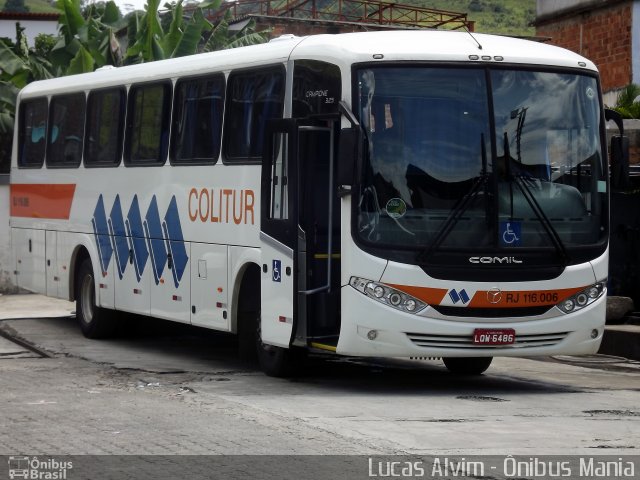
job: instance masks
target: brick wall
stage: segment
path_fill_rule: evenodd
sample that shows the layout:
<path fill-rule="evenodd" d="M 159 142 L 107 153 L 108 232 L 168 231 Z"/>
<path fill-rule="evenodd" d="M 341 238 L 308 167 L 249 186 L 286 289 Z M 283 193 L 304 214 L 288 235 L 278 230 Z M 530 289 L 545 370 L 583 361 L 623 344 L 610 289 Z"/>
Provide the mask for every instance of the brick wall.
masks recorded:
<path fill-rule="evenodd" d="M 551 37 L 551 44 L 563 47 L 580 54 L 593 61 L 599 68 L 602 81 L 602 90 L 606 92 L 623 87 L 632 82 L 632 1 L 626 1 L 603 7 L 593 7 L 589 10 L 559 15 L 555 18 L 546 18 L 537 20 L 536 33 L 539 36 Z"/>

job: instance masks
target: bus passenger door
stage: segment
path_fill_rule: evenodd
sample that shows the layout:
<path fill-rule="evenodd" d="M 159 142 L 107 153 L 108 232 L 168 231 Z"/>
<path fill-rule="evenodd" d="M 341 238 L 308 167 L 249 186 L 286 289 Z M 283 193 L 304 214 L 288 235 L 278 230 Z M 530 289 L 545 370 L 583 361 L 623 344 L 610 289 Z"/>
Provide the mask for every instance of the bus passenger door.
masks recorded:
<path fill-rule="evenodd" d="M 261 222 L 260 241 L 262 266 L 261 271 L 261 338 L 264 343 L 286 348 L 290 347 L 297 319 L 297 257 L 298 253 L 297 190 L 297 128 L 294 120 L 287 119 L 270 122 L 267 133 L 262 163 L 261 188 Z"/>

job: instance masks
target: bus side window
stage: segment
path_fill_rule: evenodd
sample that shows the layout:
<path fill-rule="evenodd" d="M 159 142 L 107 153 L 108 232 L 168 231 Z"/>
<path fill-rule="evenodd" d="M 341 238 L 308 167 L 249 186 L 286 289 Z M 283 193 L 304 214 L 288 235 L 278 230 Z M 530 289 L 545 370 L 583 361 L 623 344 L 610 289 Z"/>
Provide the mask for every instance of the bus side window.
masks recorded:
<path fill-rule="evenodd" d="M 19 145 L 18 166 L 21 168 L 39 168 L 43 165 L 45 152 L 47 123 L 48 103 L 46 98 L 39 98 L 37 99 L 23 101 L 20 105 L 20 118 Z"/>
<path fill-rule="evenodd" d="M 127 124 L 125 152 L 125 166 L 143 166 L 164 165 L 167 156 L 169 137 L 169 123 L 172 90 L 170 81 L 160 83 L 134 85 L 129 89 Z"/>
<path fill-rule="evenodd" d="M 122 153 L 122 145 L 124 129 L 124 120 L 126 92 L 124 88 L 110 88 L 112 89 L 96 90 L 89 93 L 87 104 L 87 121 L 85 141 L 84 163 L 86 167 L 114 167 L 120 164 Z"/>
<path fill-rule="evenodd" d="M 310 115 L 337 113 L 341 94 L 341 76 L 339 67 L 333 64 L 315 60 L 296 60 L 294 67 L 293 92 L 293 118 L 304 118 Z"/>
<path fill-rule="evenodd" d="M 78 93 L 70 95 L 55 96 L 51 99 L 50 106 L 49 129 L 47 148 L 46 161 L 48 167 L 79 167 L 82 157 L 85 115 L 85 106 L 86 98 L 84 93 Z"/>
<path fill-rule="evenodd" d="M 171 154 L 171 164 L 178 165 L 212 164 L 217 161 L 220 151 L 224 102 L 224 95 L 225 81 L 222 73 L 211 76 L 178 80 L 175 88 L 172 129 Z"/>
<path fill-rule="evenodd" d="M 231 73 L 228 80 L 227 104 L 225 114 L 225 133 L 223 141 L 223 147 L 226 161 L 230 163 L 259 163 L 262 153 L 266 124 L 271 119 L 282 118 L 284 102 L 285 72 L 284 67 L 279 66 L 265 69 L 253 70 L 245 70 Z"/>

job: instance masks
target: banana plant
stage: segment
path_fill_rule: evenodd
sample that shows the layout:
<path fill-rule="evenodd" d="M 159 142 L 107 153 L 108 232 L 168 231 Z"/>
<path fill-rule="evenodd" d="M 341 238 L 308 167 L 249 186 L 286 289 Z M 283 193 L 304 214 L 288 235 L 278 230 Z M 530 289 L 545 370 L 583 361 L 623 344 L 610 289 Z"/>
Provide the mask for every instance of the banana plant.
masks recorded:
<path fill-rule="evenodd" d="M 58 41 L 51 51 L 51 58 L 58 75 L 67 75 L 88 72 L 105 65 L 120 65 L 122 61 L 122 55 L 115 34 L 122 24 L 122 18 L 119 10 L 113 0 L 106 2 L 102 8 L 91 4 L 87 9 L 84 17 L 82 13 L 80 0 L 57 0 L 56 7 L 60 12 L 58 35 Z"/>
<path fill-rule="evenodd" d="M 125 63 L 140 63 L 169 58 L 174 58 L 199 53 L 201 45 L 206 34 L 215 28 L 206 18 L 201 10 L 205 9 L 219 9 L 222 0 L 214 0 L 203 2 L 196 7 L 189 18 L 185 19 L 183 0 L 179 0 L 175 3 L 165 3 L 163 15 L 170 15 L 170 22 L 165 32 L 163 28 L 159 10 L 160 6 L 160 0 L 148 0 L 144 12 L 135 12 L 129 21 L 128 27 L 129 31 L 130 47 L 127 51 Z"/>
<path fill-rule="evenodd" d="M 0 133 L 9 133 L 13 131 L 13 122 L 15 110 L 15 105 L 18 91 L 31 81 L 52 78 L 52 67 L 48 60 L 39 56 L 27 46 L 27 40 L 22 27 L 16 22 L 16 40 L 15 44 L 0 41 Z"/>
<path fill-rule="evenodd" d="M 235 48 L 263 43 L 267 41 L 272 29 L 267 29 L 256 32 L 256 24 L 253 19 L 246 23 L 241 29 L 235 30 L 230 29 L 229 24 L 232 20 L 231 9 L 226 9 L 224 16 L 215 26 L 215 27 L 205 34 L 198 51 L 203 52 Z M 215 9 L 220 8 L 221 3 L 218 2 L 216 6 L 207 6 L 202 3 L 201 8 L 208 8 Z M 212 4 L 217 2 L 211 2 Z"/>
<path fill-rule="evenodd" d="M 51 65 L 48 60 L 37 55 L 34 50 L 27 47 L 27 40 L 22 27 L 16 22 L 16 43 L 0 41 L 0 173 L 7 173 L 11 154 L 11 147 L 15 115 L 16 101 L 19 90 L 31 81 L 43 79 L 52 78 Z"/>

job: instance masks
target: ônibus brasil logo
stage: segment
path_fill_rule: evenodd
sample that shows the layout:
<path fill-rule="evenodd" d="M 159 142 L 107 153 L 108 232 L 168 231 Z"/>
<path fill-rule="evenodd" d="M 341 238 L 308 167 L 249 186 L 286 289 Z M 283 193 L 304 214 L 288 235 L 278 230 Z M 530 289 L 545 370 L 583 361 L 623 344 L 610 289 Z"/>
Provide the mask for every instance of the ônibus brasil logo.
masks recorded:
<path fill-rule="evenodd" d="M 52 480 L 67 480 L 67 471 L 72 469 L 73 465 L 71 461 L 62 461 L 51 458 L 43 459 L 38 459 L 38 457 L 20 456 L 9 456 L 8 462 L 9 472 L 9 479 L 15 479 Z"/>

